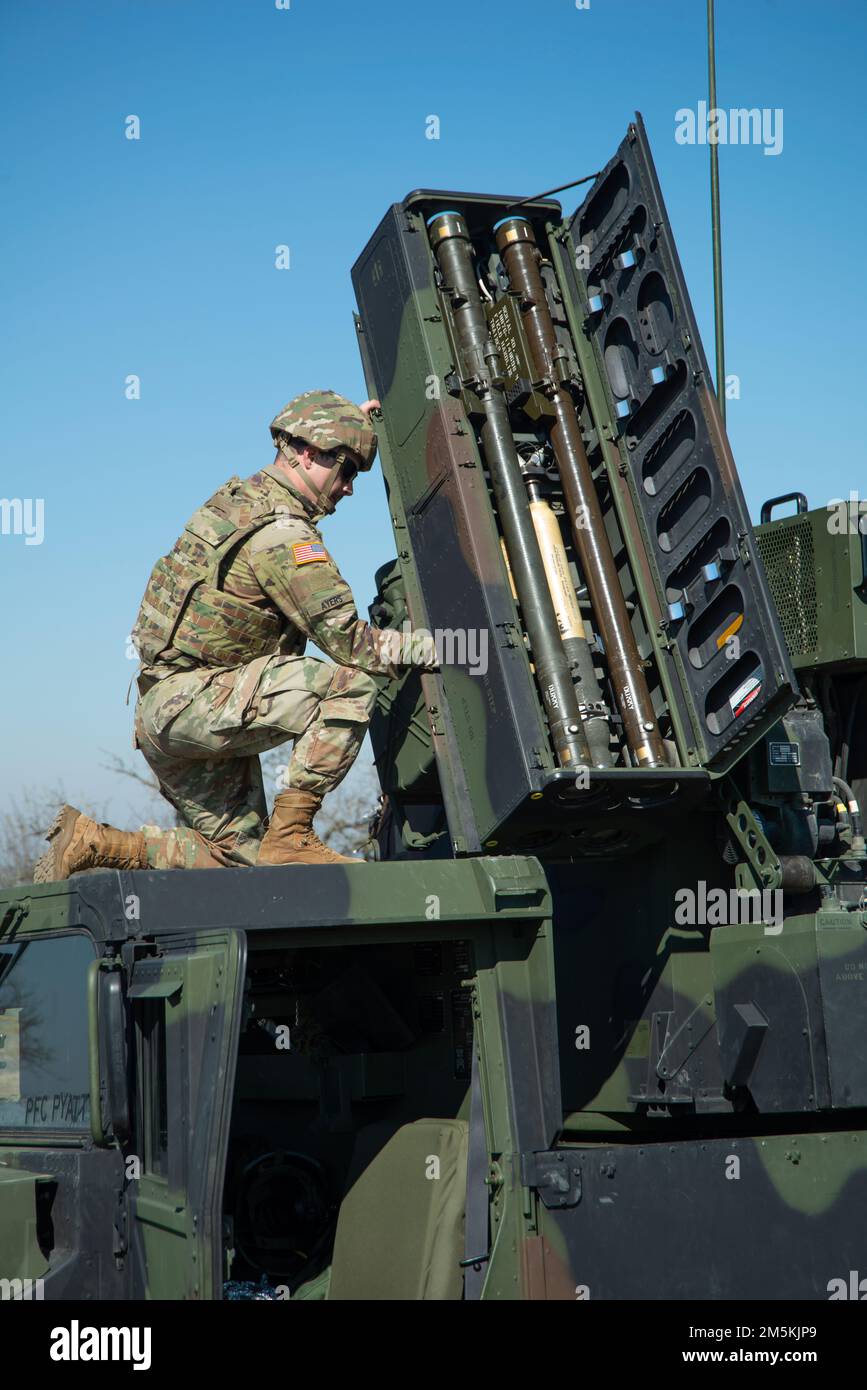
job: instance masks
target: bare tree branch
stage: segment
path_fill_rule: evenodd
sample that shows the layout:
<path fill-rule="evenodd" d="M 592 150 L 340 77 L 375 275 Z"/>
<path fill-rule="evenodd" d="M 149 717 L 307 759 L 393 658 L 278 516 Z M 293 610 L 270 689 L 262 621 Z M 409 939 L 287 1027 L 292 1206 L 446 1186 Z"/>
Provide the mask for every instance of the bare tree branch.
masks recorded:
<path fill-rule="evenodd" d="M 120 756 L 104 749 L 100 751 L 111 761 L 100 765 L 106 770 L 118 776 L 127 778 L 145 790 L 149 799 L 143 808 L 130 806 L 130 818 L 140 824 L 154 825 L 166 829 L 180 824 L 176 811 L 163 796 L 157 779 L 150 770 L 140 771 L 136 766 L 131 766 Z"/>
<path fill-rule="evenodd" d="M 368 841 L 368 827 L 370 818 L 376 808 L 380 790 L 379 780 L 372 761 L 363 761 L 361 756 L 351 769 L 344 781 L 324 799 L 322 809 L 316 820 L 316 829 L 322 840 L 338 853 L 357 853 Z M 273 797 L 274 791 L 282 789 L 287 757 L 291 750 L 284 745 L 263 755 L 261 761 L 266 787 Z"/>
<path fill-rule="evenodd" d="M 143 773 L 130 766 L 117 754 L 101 749 L 102 753 L 111 760 L 107 763 L 100 764 L 103 769 L 117 775 L 124 776 L 134 781 L 154 794 L 160 795 L 158 780 L 151 774 Z"/>
<path fill-rule="evenodd" d="M 35 862 L 45 850 L 45 833 L 66 796 L 63 786 L 53 788 L 28 788 L 9 800 L 8 808 L 0 813 L 0 888 L 32 883 Z M 317 832 L 330 847 L 341 853 L 357 853 L 367 843 L 369 819 L 375 809 L 379 793 L 379 784 L 373 764 L 359 759 L 343 782 L 325 800 L 317 822 Z M 174 810 L 160 795 L 156 780 L 130 766 L 120 757 L 106 752 L 108 771 L 133 782 L 147 792 L 150 800 L 145 813 L 130 816 L 140 824 L 153 824 L 168 828 L 178 823 Z M 263 774 L 271 794 L 281 779 L 289 751 L 285 746 L 263 756 Z M 107 819 L 105 808 L 76 803 L 87 814 L 100 821 Z"/>

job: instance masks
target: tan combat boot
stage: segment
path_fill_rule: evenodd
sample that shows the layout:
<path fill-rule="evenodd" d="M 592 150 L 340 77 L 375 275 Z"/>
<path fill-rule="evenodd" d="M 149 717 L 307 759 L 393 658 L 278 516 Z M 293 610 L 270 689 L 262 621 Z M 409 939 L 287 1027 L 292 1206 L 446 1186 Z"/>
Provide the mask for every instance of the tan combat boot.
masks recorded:
<path fill-rule="evenodd" d="M 322 843 L 313 828 L 312 822 L 321 805 L 322 798 L 312 793 L 290 789 L 276 796 L 268 830 L 263 838 L 257 862 L 259 866 L 281 865 L 293 863 L 316 864 L 356 864 L 365 862 L 359 858 L 340 855 Z"/>
<path fill-rule="evenodd" d="M 145 839 L 141 832 L 123 832 L 107 824 L 99 824 L 71 806 L 63 805 L 46 835 L 50 847 L 37 863 L 34 873 L 34 882 L 51 882 L 65 879 L 75 872 L 92 868 L 143 869 L 148 868 Z"/>

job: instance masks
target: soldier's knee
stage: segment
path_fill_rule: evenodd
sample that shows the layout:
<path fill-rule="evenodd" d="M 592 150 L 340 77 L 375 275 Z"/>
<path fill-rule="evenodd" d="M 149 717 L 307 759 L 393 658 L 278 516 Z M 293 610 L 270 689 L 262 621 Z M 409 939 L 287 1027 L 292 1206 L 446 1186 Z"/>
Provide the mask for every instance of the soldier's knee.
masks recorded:
<path fill-rule="evenodd" d="M 368 718 L 375 702 L 378 690 L 377 684 L 373 677 L 361 670 L 351 667 L 337 666 L 329 686 L 327 698 L 352 699 L 359 708 L 365 710 Z"/>

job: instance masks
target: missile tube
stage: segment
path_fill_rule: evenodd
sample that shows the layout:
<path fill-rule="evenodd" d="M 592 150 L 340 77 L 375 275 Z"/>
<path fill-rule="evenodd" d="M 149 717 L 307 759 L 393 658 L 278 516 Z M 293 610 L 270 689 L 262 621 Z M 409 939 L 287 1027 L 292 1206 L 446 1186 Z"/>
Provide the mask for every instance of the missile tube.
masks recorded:
<path fill-rule="evenodd" d="M 629 748 L 640 767 L 668 766 L 665 752 L 606 531 L 573 400 L 555 370 L 556 337 L 539 265 L 540 255 L 532 228 L 524 217 L 509 217 L 495 226 L 496 243 L 513 292 L 519 297 L 522 322 L 539 380 L 548 380 L 555 418 L 550 425 L 550 441 L 557 462 L 577 552 L 596 621 Z"/>
<path fill-rule="evenodd" d="M 594 765 L 598 767 L 611 766 L 610 728 L 590 649 L 584 621 L 578 602 L 558 521 L 549 503 L 542 495 L 537 481 L 528 477 L 529 506 L 548 584 L 554 604 L 556 619 L 567 658 L 577 676 L 580 689 L 584 727 Z"/>
<path fill-rule="evenodd" d="M 464 219 L 455 212 L 444 212 L 428 220 L 429 238 L 443 281 L 443 297 L 449 303 L 458 348 L 463 358 L 463 375 L 482 402 L 481 442 L 491 481 L 518 599 L 529 639 L 535 671 L 556 757 L 561 766 L 590 765 L 590 751 L 581 719 L 577 697 L 557 625 L 552 597 L 548 587 L 514 443 L 504 394 L 493 382 L 497 374 L 496 357 L 475 273 L 473 248 Z"/>

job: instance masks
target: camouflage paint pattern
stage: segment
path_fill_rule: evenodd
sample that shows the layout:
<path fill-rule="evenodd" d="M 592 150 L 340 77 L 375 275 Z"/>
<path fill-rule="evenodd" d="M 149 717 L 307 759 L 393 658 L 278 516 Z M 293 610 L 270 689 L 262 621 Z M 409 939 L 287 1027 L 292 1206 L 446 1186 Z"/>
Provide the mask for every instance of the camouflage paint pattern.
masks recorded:
<path fill-rule="evenodd" d="M 361 470 L 368 470 L 372 465 L 377 449 L 377 437 L 370 425 L 368 416 L 354 403 L 332 391 L 308 391 L 291 400 L 277 415 L 271 423 L 270 432 L 276 444 L 282 449 L 285 439 L 297 438 L 327 453 L 342 447 L 349 450 L 356 456 Z"/>
<path fill-rule="evenodd" d="M 128 1001 L 164 999 L 167 1019 L 169 1172 L 124 1183 L 114 1151 L 95 1149 L 67 1161 L 49 1141 L 2 1135 L 2 1149 L 22 1171 L 61 1173 L 61 1187 L 112 1154 L 88 1190 L 103 1197 L 103 1223 L 90 1248 L 106 1253 L 103 1272 L 76 1266 L 75 1292 L 122 1289 L 127 1297 L 218 1298 L 225 1251 L 219 1225 L 243 1005 L 240 985 L 256 960 L 343 950 L 387 961 L 397 945 L 467 941 L 474 1076 L 440 1076 L 431 1065 L 435 1030 L 396 1052 L 358 1053 L 358 1071 L 390 1070 L 392 1088 L 328 1114 L 338 1140 L 350 1141 L 374 1112 L 466 1122 L 484 1174 L 468 1194 L 467 1229 L 488 1232 L 462 1251 L 468 1299 L 825 1298 L 833 1281 L 863 1267 L 862 1238 L 867 1192 L 864 993 L 867 862 L 859 851 L 820 861 L 822 889 L 788 898 L 780 924 L 677 922 L 674 893 L 685 886 L 732 889 L 742 847 L 726 835 L 725 801 L 714 792 L 668 816 L 652 803 L 637 812 L 656 842 L 610 840 L 608 854 L 581 855 L 584 832 L 626 824 L 631 813 L 596 798 L 584 823 L 567 801 L 540 798 L 523 809 L 520 834 L 542 840 L 546 858 L 484 856 L 477 830 L 509 823 L 518 767 L 545 783 L 550 768 L 538 702 L 471 428 L 472 393 L 427 394 L 427 367 L 444 383 L 454 366 L 427 264 L 407 281 L 386 241 L 373 243 L 363 275 L 385 281 L 402 319 L 386 350 L 364 317 L 359 325 L 369 382 L 383 398 L 385 468 L 407 611 L 415 624 L 452 626 L 470 611 L 466 595 L 477 594 L 498 658 L 485 678 L 454 670 L 403 674 L 380 691 L 382 707 L 402 704 L 385 728 L 383 756 L 399 811 L 449 809 L 451 852 L 396 843 L 394 861 L 353 874 L 338 866 L 237 869 L 221 874 L 107 874 L 0 895 L 0 935 L 90 930 L 108 962 L 122 962 Z M 263 739 L 291 717 L 262 706 L 263 684 L 305 659 L 294 647 L 200 669 L 181 651 L 151 676 L 141 702 L 170 763 L 175 730 L 208 742 L 204 757 L 186 762 L 209 773 L 223 718 L 240 738 Z M 654 568 L 644 558 L 646 520 L 621 462 L 608 390 L 593 351 L 584 353 L 591 428 L 605 436 L 596 453 L 600 489 L 614 489 L 606 523 L 627 533 L 623 577 L 639 610 L 662 614 Z M 692 706 L 677 695 L 679 656 L 655 623 L 640 638 L 668 673 L 658 687 L 670 698 L 674 734 L 689 764 Z M 263 1067 L 256 1082 L 270 1111 L 320 1095 L 321 1074 L 302 1052 L 288 1080 Z M 352 1236 L 370 1296 L 389 1286 L 389 1251 L 367 1254 L 391 1207 L 357 1214 Z M 273 517 L 239 548 L 231 602 L 255 607 Z M 449 206 L 451 195 L 417 195 L 399 220 L 414 257 L 423 243 L 421 208 Z M 303 564 L 304 613 L 319 603 L 326 560 Z M 109 1256 L 116 1209 L 128 1216 L 118 1275 Z M 396 639 L 383 631 L 362 649 L 375 663 Z M 703 386 L 695 399 L 712 435 L 716 411 Z M 417 1166 L 401 1175 L 401 1194 L 425 1189 Z M 243 836 L 245 770 L 239 767 L 240 825 L 221 837 Z M 508 201 L 468 194 L 477 210 L 491 212 Z M 562 231 L 558 208 L 546 203 L 533 212 Z M 303 673 L 292 699 L 318 696 Z M 321 1296 L 332 1276 L 318 1273 L 307 1292 Z M 422 751 L 396 755 L 399 740 L 412 738 Z M 723 483 L 737 489 L 726 445 Z M 341 641 L 355 651 L 354 617 Z M 403 621 L 397 598 L 386 621 Z M 583 316 L 571 305 L 576 338 Z"/>
<path fill-rule="evenodd" d="M 269 465 L 245 481 L 232 479 L 195 513 L 171 553 L 156 564 L 132 635 L 143 656 L 145 685 L 176 670 L 190 670 L 198 666 L 231 667 L 271 654 L 301 654 L 308 639 L 336 661 L 379 675 L 394 675 L 402 666 L 436 664 L 436 651 L 422 633 L 409 642 L 396 633 L 380 633 L 359 618 L 352 595 L 311 519 L 311 505 L 294 490 L 291 482 L 276 465 Z"/>
<path fill-rule="evenodd" d="M 242 1015 L 241 991 L 248 952 L 299 946 L 357 947 L 459 939 L 475 931 L 483 958 L 492 962 L 526 923 L 533 930 L 548 900 L 540 865 L 530 860 L 491 860 L 435 865 L 373 865 L 366 887 L 339 866 L 294 866 L 291 897 L 286 895 L 286 870 L 258 869 L 252 882 L 261 886 L 264 910 L 256 909 L 257 925 L 251 926 L 251 877 L 242 869 L 215 875 L 104 872 L 55 885 L 36 885 L 26 894 L 0 891 L 0 941 L 22 940 L 86 927 L 106 963 L 121 972 L 128 1008 L 158 1002 L 165 1010 L 165 1156 L 160 1156 L 159 1126 L 114 1141 L 111 1118 L 116 1077 L 103 1056 L 99 1083 L 106 1147 L 88 1146 L 64 1154 L 64 1135 L 0 1132 L 0 1158 L 21 1174 L 52 1174 L 61 1186 L 54 1210 L 70 1254 L 58 1270 L 47 1269 L 45 1297 L 206 1300 L 220 1296 L 224 1259 L 220 1211 Z M 141 1055 L 134 1059 L 136 1111 L 144 1116 Z M 0 1277 L 36 1277 L 44 1271 L 32 1262 L 1 1273 Z M 432 894 L 440 907 L 436 922 L 428 914 Z"/>
<path fill-rule="evenodd" d="M 268 821 L 259 754 L 295 740 L 282 786 L 323 796 L 337 786 L 349 770 L 362 744 L 376 694 L 376 683 L 366 672 L 346 666 L 335 667 L 314 658 L 269 656 L 232 670 L 179 673 L 156 683 L 143 695 L 136 712 L 136 742 L 158 779 L 163 796 L 176 808 L 183 827 L 166 831 L 142 826 L 151 869 L 208 867 L 210 863 L 254 865 Z"/>
<path fill-rule="evenodd" d="M 129 1213 L 128 1297 L 187 1300 L 214 1299 L 222 1290 L 222 1222 L 209 1194 L 222 1189 L 228 1144 L 229 1110 L 225 1079 L 233 1075 L 240 1023 L 240 996 L 246 952 L 245 934 L 199 931 L 168 947 L 161 960 L 137 962 L 131 973 L 130 990 L 171 990 L 165 1005 L 166 1104 L 169 1121 L 180 1133 L 158 1158 L 144 1143 L 139 1177 L 132 1186 Z M 187 1067 L 177 1065 L 187 1057 Z"/>
<path fill-rule="evenodd" d="M 145 594 L 134 636 L 152 656 L 140 673 L 135 739 L 183 824 L 170 832 L 143 826 L 151 868 L 191 868 L 255 863 L 266 825 L 266 807 L 258 756 L 295 739 L 284 786 L 325 796 L 345 777 L 363 741 L 377 689 L 373 676 L 396 676 L 409 666 L 435 667 L 438 656 L 429 634 L 377 630 L 359 618 L 353 597 L 311 519 L 311 508 L 274 464 L 241 483 L 237 478 L 222 488 L 195 514 L 171 553 L 157 564 Z M 301 656 L 308 638 L 340 665 Z"/>

